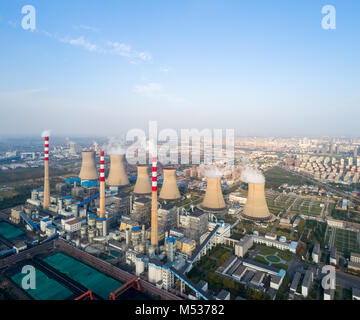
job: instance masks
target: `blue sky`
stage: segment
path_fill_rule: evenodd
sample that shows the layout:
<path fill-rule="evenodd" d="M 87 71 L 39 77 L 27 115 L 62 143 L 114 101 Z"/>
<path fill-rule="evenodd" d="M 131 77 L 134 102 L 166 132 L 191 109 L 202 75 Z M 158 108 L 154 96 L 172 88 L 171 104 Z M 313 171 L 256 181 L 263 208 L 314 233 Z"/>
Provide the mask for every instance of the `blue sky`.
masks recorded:
<path fill-rule="evenodd" d="M 239 135 L 324 135 L 359 136 L 358 126 L 360 99 L 360 23 L 358 19 L 360 12 L 360 2 L 356 0 L 328 1 L 308 0 L 280 1 L 260 0 L 247 1 L 233 0 L 182 1 L 158 0 L 149 1 L 81 0 L 74 1 L 46 0 L 17 1 L 5 0 L 0 3 L 0 38 L 2 43 L 0 53 L 0 107 L 4 114 L 0 119 L 0 135 L 33 135 L 49 127 L 57 135 L 116 135 L 134 127 L 147 128 L 148 120 L 157 120 L 160 128 L 234 128 Z M 32 32 L 21 28 L 21 7 L 29 4 L 36 8 L 36 30 Z M 322 7 L 328 3 L 336 7 L 336 30 L 321 29 Z"/>

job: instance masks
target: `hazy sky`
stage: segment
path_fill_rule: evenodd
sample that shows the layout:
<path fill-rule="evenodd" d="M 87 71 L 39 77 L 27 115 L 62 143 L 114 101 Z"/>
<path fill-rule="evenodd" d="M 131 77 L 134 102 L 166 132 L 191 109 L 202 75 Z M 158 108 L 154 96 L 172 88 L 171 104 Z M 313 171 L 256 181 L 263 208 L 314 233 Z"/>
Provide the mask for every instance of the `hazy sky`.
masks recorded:
<path fill-rule="evenodd" d="M 209 0 L 154 0 L 100 1 L 30 0 L 24 1 L 2 0 L 0 6 L 0 135 L 27 135 L 40 134 L 43 129 L 51 129 L 54 135 L 115 135 L 131 128 L 147 128 L 148 120 L 158 120 L 160 128 L 234 128 L 239 135 L 348 135 L 359 136 L 360 98 L 360 1 L 280 0 L 217 1 Z M 29 3 L 36 8 L 36 30 L 32 32 L 21 27 L 21 8 Z M 328 3 L 336 7 L 336 30 L 325 30 L 321 28 L 322 7 Z"/>

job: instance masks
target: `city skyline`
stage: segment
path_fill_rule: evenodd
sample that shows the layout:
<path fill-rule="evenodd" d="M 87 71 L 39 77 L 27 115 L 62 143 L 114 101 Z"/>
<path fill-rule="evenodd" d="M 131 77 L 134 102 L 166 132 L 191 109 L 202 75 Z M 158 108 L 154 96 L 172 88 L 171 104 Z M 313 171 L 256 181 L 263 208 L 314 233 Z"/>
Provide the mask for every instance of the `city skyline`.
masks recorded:
<path fill-rule="evenodd" d="M 0 122 L 0 136 L 36 136 L 39 131 L 49 128 L 58 136 L 104 136 L 117 135 L 133 128 L 147 128 L 148 120 L 157 120 L 161 128 L 234 128 L 237 136 L 358 136 L 356 128 L 360 94 L 358 90 L 360 65 L 358 59 L 360 46 L 357 36 L 360 28 L 356 23 L 359 4 L 354 1 L 330 1 L 336 9 L 336 30 L 325 30 L 321 28 L 322 7 L 328 3 L 324 1 L 278 2 L 277 7 L 263 0 L 253 3 L 233 1 L 186 1 L 171 4 L 165 1 L 154 3 L 139 1 L 132 3 L 109 1 L 106 5 L 96 1 L 90 5 L 83 1 L 72 3 L 37 1 L 30 3 L 36 8 L 36 29 L 32 32 L 21 27 L 21 8 L 29 3 L 22 1 L 17 3 L 5 1 L 0 17 L 0 34 L 6 45 L 0 54 L 0 64 L 3 76 L 0 80 L 0 102 L 3 112 Z"/>

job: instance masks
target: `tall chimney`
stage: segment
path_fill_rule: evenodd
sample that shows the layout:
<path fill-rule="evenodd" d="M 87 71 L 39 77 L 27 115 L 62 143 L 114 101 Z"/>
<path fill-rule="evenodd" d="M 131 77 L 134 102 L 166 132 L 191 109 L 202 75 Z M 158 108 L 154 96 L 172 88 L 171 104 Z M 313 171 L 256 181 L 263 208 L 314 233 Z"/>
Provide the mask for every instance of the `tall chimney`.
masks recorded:
<path fill-rule="evenodd" d="M 148 174 L 148 166 L 146 165 L 139 165 L 137 168 L 137 178 L 136 183 L 134 189 L 134 193 L 138 195 L 150 194 L 152 190 Z"/>
<path fill-rule="evenodd" d="M 152 163 L 152 199 L 151 220 L 151 245 L 152 245 L 156 247 L 158 246 L 158 213 L 157 192 L 157 158 L 153 156 Z"/>
<path fill-rule="evenodd" d="M 268 220 L 272 217 L 268 209 L 265 197 L 265 183 L 252 183 L 248 182 L 248 192 L 247 201 L 242 215 L 247 218 L 254 220 Z"/>
<path fill-rule="evenodd" d="M 129 184 L 128 176 L 127 176 L 125 171 L 123 159 L 124 159 L 124 155 L 116 154 L 111 154 L 110 157 L 110 168 L 109 175 L 108 175 L 106 183 L 110 186 L 124 186 Z"/>
<path fill-rule="evenodd" d="M 43 203 L 43 207 L 44 209 L 48 209 L 50 202 L 50 195 L 49 176 L 49 166 L 48 162 L 49 158 L 49 137 L 47 136 L 43 138 L 45 142 L 44 145 L 44 190 Z"/>
<path fill-rule="evenodd" d="M 204 198 L 201 206 L 205 209 L 214 210 L 214 211 L 221 210 L 225 209 L 226 205 L 223 196 L 221 188 L 221 178 L 208 177 L 207 180 L 207 186 L 205 196 Z"/>
<path fill-rule="evenodd" d="M 159 195 L 160 199 L 169 200 L 176 200 L 180 198 L 180 193 L 177 185 L 176 178 L 176 169 L 174 168 L 164 168 L 163 173 L 164 181 Z"/>
<path fill-rule="evenodd" d="M 99 177 L 96 169 L 95 158 L 95 152 L 93 151 L 83 151 L 82 154 L 82 164 L 79 176 L 82 180 L 98 180 Z"/>
<path fill-rule="evenodd" d="M 99 217 L 101 218 L 105 218 L 105 172 L 104 155 L 104 151 L 101 151 L 100 156 L 100 210 Z"/>

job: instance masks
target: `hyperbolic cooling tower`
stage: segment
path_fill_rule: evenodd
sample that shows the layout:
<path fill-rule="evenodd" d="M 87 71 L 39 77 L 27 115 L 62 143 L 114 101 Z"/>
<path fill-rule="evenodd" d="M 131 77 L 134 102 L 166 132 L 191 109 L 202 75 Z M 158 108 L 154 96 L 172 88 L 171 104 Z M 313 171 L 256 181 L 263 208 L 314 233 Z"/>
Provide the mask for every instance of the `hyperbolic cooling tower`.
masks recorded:
<path fill-rule="evenodd" d="M 146 194 L 150 194 L 152 191 L 148 173 L 148 166 L 146 165 L 139 165 L 137 168 L 137 178 L 136 183 L 134 189 L 134 193 L 139 195 Z"/>
<path fill-rule="evenodd" d="M 95 158 L 95 152 L 93 151 L 85 151 L 83 152 L 82 153 L 82 164 L 79 176 L 82 180 L 98 180 L 98 173 L 96 169 Z"/>
<path fill-rule="evenodd" d="M 223 196 L 221 188 L 221 178 L 208 177 L 207 180 L 207 187 L 204 199 L 201 206 L 205 209 L 215 210 L 221 210 L 225 208 L 226 206 Z"/>
<path fill-rule="evenodd" d="M 163 176 L 164 178 L 162 188 L 160 194 L 160 199 L 169 200 L 176 200 L 180 198 L 180 193 L 177 185 L 176 178 L 176 169 L 174 168 L 164 168 L 163 172 Z"/>
<path fill-rule="evenodd" d="M 265 183 L 248 183 L 248 195 L 246 204 L 243 213 L 244 217 L 254 220 L 267 220 L 271 219 L 271 215 L 268 208 L 265 197 Z"/>
<path fill-rule="evenodd" d="M 126 174 L 123 160 L 124 156 L 124 155 L 115 154 L 111 154 L 110 157 L 110 169 L 109 174 L 106 181 L 109 186 L 124 186 L 129 184 L 128 176 Z"/>

